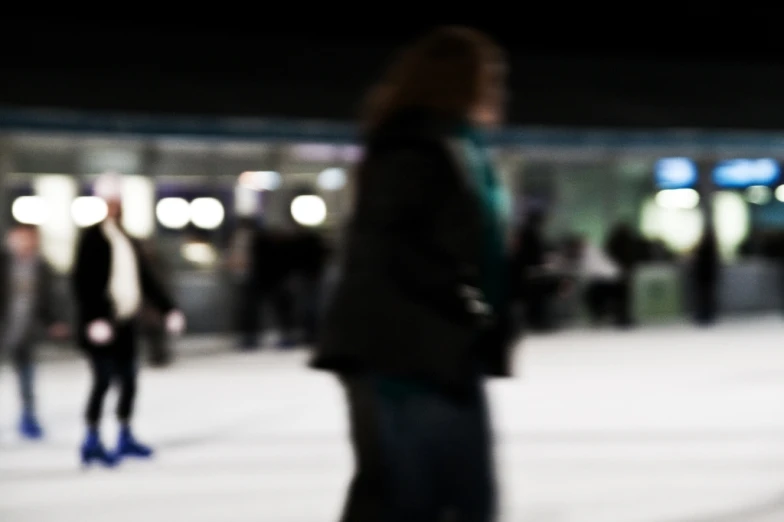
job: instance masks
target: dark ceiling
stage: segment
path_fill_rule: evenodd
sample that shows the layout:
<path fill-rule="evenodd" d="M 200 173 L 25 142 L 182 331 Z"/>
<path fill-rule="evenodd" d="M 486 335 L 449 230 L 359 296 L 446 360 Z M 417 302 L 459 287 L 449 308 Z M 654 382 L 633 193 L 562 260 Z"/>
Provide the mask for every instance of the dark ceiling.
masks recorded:
<path fill-rule="evenodd" d="M 0 35 L 0 56 L 3 60 L 0 106 L 53 107 L 134 112 L 303 118 L 353 120 L 364 89 L 375 79 L 395 48 L 422 32 L 422 26 L 390 24 L 388 29 L 373 27 L 361 29 L 328 25 L 319 30 L 278 27 L 264 31 L 230 27 L 132 26 L 112 30 L 38 23 L 36 37 L 27 40 L 14 33 Z M 554 126 L 784 128 L 784 62 L 776 26 L 752 26 L 702 16 L 699 26 L 687 21 L 662 25 L 668 18 L 645 18 L 628 11 L 625 19 L 595 16 L 589 24 L 573 17 L 559 23 L 530 20 L 513 28 L 490 24 L 476 24 L 492 33 L 509 50 L 512 73 L 510 119 L 517 124 Z"/>

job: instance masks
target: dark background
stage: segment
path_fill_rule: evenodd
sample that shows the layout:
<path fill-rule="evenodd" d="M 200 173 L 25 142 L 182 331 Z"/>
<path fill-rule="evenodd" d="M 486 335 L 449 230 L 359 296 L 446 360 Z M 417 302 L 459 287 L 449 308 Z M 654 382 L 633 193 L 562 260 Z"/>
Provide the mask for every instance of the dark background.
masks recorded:
<path fill-rule="evenodd" d="M 39 21 L 33 26 L 11 18 L 5 23 L 14 30 L 0 33 L 2 68 L 0 107 L 50 107 L 129 112 L 354 120 L 363 91 L 374 81 L 395 50 L 429 26 L 391 22 L 381 27 L 362 22 L 339 25 L 326 21 L 316 27 L 271 22 L 247 26 L 193 21 L 115 24 L 100 20 L 78 23 L 60 20 Z M 777 19 L 774 12 L 714 13 L 642 5 L 618 7 L 617 11 L 576 13 L 566 3 L 536 17 L 528 9 L 517 11 L 515 24 L 472 23 L 492 34 L 509 50 L 512 73 L 510 119 L 513 124 L 534 125 L 608 127 L 693 127 L 775 129 L 784 128 L 784 63 Z M 498 20 L 513 15 L 500 13 Z"/>

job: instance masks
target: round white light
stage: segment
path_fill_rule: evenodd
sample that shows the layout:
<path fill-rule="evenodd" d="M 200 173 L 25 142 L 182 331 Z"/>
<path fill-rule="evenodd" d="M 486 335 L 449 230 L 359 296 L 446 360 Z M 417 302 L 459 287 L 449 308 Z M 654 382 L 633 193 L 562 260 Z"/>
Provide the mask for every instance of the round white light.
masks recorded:
<path fill-rule="evenodd" d="M 244 186 L 259 191 L 273 191 L 278 189 L 282 183 L 281 175 L 277 172 L 273 171 L 248 171 L 241 174 L 239 178 L 239 183 Z"/>
<path fill-rule="evenodd" d="M 746 193 L 746 197 L 749 202 L 753 204 L 760 205 L 764 205 L 770 202 L 772 198 L 771 190 L 768 186 L 752 186 L 747 189 Z"/>
<path fill-rule="evenodd" d="M 342 189 L 345 185 L 347 181 L 347 177 L 345 169 L 339 168 L 327 168 L 319 174 L 317 182 L 320 188 L 327 191 L 336 191 Z"/>
<path fill-rule="evenodd" d="M 47 221 L 49 214 L 45 200 L 39 196 L 23 196 L 16 199 L 12 205 L 12 214 L 14 219 L 20 223 L 30 225 L 41 225 Z"/>
<path fill-rule="evenodd" d="M 196 265 L 205 266 L 213 265 L 218 259 L 218 255 L 214 247 L 205 243 L 196 242 L 192 243 L 186 243 L 181 248 L 181 254 L 187 261 Z"/>
<path fill-rule="evenodd" d="M 101 222 L 108 216 L 108 208 L 106 203 L 102 198 L 91 196 L 85 197 L 79 197 L 74 200 L 71 205 L 71 215 L 75 224 L 80 227 L 89 227 Z"/>
<path fill-rule="evenodd" d="M 217 229 L 223 223 L 225 216 L 225 211 L 223 205 L 219 200 L 212 198 L 196 198 L 190 204 L 190 210 L 191 222 L 198 228 L 210 230 Z"/>
<path fill-rule="evenodd" d="M 781 185 L 776 188 L 775 193 L 775 197 L 778 201 L 783 202 L 784 202 L 784 185 Z"/>
<path fill-rule="evenodd" d="M 185 199 L 179 198 L 164 198 L 159 201 L 156 207 L 156 216 L 160 224 L 165 227 L 171 229 L 182 229 L 186 227 L 191 220 L 191 209 L 190 205 Z"/>
<path fill-rule="evenodd" d="M 296 197 L 292 202 L 291 207 L 291 214 L 295 221 L 300 224 L 306 226 L 317 226 L 322 224 L 326 220 L 327 214 L 327 208 L 323 199 L 314 195 L 305 195 Z"/>
<path fill-rule="evenodd" d="M 664 190 L 657 193 L 655 199 L 656 202 L 660 207 L 672 209 L 693 209 L 698 207 L 700 200 L 700 195 L 695 189 L 674 189 L 672 190 Z"/>

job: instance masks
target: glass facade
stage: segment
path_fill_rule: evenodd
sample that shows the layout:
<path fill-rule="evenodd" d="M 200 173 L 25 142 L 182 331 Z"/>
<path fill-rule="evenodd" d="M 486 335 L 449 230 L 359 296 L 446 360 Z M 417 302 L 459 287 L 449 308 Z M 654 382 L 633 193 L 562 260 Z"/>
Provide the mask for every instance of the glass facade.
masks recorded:
<path fill-rule="evenodd" d="M 361 149 L 351 143 L 350 134 L 313 126 L 310 135 L 287 138 L 283 130 L 278 138 L 243 136 L 175 136 L 174 131 L 122 136 L 9 131 L 0 143 L 4 209 L 2 218 L 6 225 L 15 219 L 42 225 L 44 253 L 61 274 L 67 275 L 73 260 L 74 242 L 81 228 L 101 220 L 105 208 L 92 195 L 92 185 L 99 174 L 111 171 L 123 173 L 127 181 L 124 222 L 128 231 L 158 251 L 170 267 L 181 293 L 196 301 L 220 299 L 225 253 L 237 221 L 246 216 L 259 216 L 268 227 L 285 229 L 297 222 L 314 227 L 330 240 L 335 239 L 351 208 L 351 169 L 361 157 Z M 777 164 L 784 152 L 772 144 L 721 142 L 693 135 L 650 136 L 621 133 L 614 135 L 525 131 L 496 136 L 495 155 L 509 193 L 514 229 L 532 208 L 547 214 L 547 235 L 554 243 L 575 235 L 603 245 L 616 224 L 628 224 L 651 244 L 650 264 L 668 262 L 673 272 L 685 263 L 708 223 L 714 225 L 730 270 L 745 263 L 775 264 L 784 251 L 781 240 L 784 229 L 784 191 Z M 227 320 L 210 318 L 212 328 L 222 328 Z"/>

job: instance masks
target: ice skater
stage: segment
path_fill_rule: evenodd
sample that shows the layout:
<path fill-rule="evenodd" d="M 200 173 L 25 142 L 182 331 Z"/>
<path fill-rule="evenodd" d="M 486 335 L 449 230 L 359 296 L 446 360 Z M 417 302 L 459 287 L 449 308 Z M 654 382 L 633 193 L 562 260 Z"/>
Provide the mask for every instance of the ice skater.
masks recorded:
<path fill-rule="evenodd" d="M 29 440 L 41 439 L 44 434 L 36 413 L 34 380 L 35 368 L 35 349 L 38 342 L 40 326 L 45 326 L 50 337 L 62 340 L 70 334 L 68 324 L 58 319 L 58 309 L 53 289 L 53 276 L 49 266 L 39 253 L 39 230 L 34 226 L 18 224 L 12 227 L 7 236 L 7 249 L 0 254 L 0 311 L 3 355 L 10 355 L 18 379 L 21 401 L 20 434 Z"/>
<path fill-rule="evenodd" d="M 357 170 L 354 214 L 346 232 L 340 278 L 331 291 L 311 366 L 336 373 L 345 387 L 356 466 L 341 521 L 434 522 L 449 514 L 460 521 L 491 522 L 496 520 L 496 482 L 491 425 L 484 382 L 486 376 L 510 376 L 514 333 L 512 329 L 508 292 L 509 270 L 503 191 L 484 140 L 485 130 L 501 122 L 505 87 L 505 64 L 502 51 L 486 35 L 464 28 L 440 28 L 410 48 L 390 70 L 388 78 L 373 92 L 366 122 L 365 155 Z"/>
<path fill-rule="evenodd" d="M 95 462 L 112 467 L 125 457 L 150 457 L 154 453 L 151 448 L 137 441 L 130 427 L 137 388 L 138 356 L 137 349 L 137 321 L 144 299 L 162 311 L 167 329 L 172 334 L 181 334 L 185 327 L 185 317 L 176 308 L 171 298 L 156 279 L 146 258 L 142 255 L 138 244 L 127 236 L 121 225 L 122 176 L 107 174 L 99 178 L 94 189 L 95 195 L 104 199 L 108 208 L 107 218 L 99 224 L 86 229 L 79 240 L 73 283 L 77 307 L 78 340 L 89 361 L 93 381 L 86 410 L 87 436 L 81 448 L 81 461 L 86 465 Z M 120 385 L 120 394 L 117 411 L 120 428 L 119 442 L 114 452 L 107 451 L 100 438 L 99 427 L 105 397 L 113 381 Z"/>

